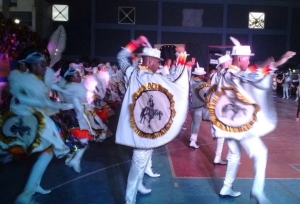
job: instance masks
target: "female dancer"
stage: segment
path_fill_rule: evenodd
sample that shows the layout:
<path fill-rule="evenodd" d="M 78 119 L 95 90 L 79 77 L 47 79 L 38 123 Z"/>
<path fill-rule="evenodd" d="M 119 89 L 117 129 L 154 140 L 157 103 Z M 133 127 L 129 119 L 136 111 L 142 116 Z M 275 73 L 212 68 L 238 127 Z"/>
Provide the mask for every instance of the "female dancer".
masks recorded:
<path fill-rule="evenodd" d="M 51 192 L 50 190 L 44 190 L 40 185 L 41 180 L 44 173 L 53 156 L 53 152 L 58 158 L 65 156 L 70 150 L 61 138 L 56 126 L 49 116 L 56 113 L 61 109 L 68 109 L 73 107 L 70 105 L 53 102 L 49 99 L 49 88 L 44 84 L 43 79 L 46 69 L 46 62 L 44 57 L 41 53 L 30 51 L 22 61 L 20 62 L 25 64 L 29 71 L 22 74 L 13 75 L 18 78 L 17 79 L 12 76 L 10 86 L 10 91 L 13 97 L 11 101 L 10 112 L 5 113 L 2 118 L 2 132 L 0 136 L 0 148 L 5 149 L 11 152 L 21 152 L 29 154 L 39 152 L 40 154 L 32 169 L 24 189 L 22 193 L 16 198 L 16 203 L 31 203 L 32 197 L 35 193 L 47 194 Z"/>
<path fill-rule="evenodd" d="M 61 69 L 61 74 L 67 82 L 64 88 L 65 91 L 62 94 L 65 102 L 74 104 L 74 110 L 69 110 L 64 112 L 63 117 L 64 122 L 75 137 L 85 144 L 84 148 L 78 151 L 73 155 L 67 158 L 65 163 L 79 173 L 81 169 L 80 165 L 81 159 L 86 149 L 89 140 L 93 140 L 98 137 L 105 138 L 107 127 L 98 116 L 94 113 L 93 109 L 94 107 L 87 102 L 87 91 L 85 87 L 81 82 L 81 78 L 80 74 L 77 69 L 71 66 L 67 65 Z"/>

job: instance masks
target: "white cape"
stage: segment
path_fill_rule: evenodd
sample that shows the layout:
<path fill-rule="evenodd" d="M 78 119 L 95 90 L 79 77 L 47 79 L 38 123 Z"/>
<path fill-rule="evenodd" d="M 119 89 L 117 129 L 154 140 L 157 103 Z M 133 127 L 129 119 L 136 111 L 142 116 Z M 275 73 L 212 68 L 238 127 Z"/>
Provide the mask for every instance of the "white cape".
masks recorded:
<path fill-rule="evenodd" d="M 135 69 L 130 77 L 130 85 L 128 88 L 124 97 L 116 135 L 116 143 L 142 149 L 155 148 L 166 144 L 176 137 L 181 130 L 187 114 L 188 106 L 188 74 L 186 69 L 184 69 L 180 77 L 174 82 L 169 81 L 168 79 L 159 74 L 150 72 L 146 70 Z"/>

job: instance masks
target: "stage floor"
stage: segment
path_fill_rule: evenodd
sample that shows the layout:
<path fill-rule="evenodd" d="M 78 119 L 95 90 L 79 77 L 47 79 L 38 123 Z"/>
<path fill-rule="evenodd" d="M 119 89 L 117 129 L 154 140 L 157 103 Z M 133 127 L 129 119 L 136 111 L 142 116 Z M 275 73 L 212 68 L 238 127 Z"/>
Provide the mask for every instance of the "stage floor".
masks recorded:
<path fill-rule="evenodd" d="M 192 203 L 209 204 L 246 204 L 255 203 L 254 200 L 250 200 L 249 195 L 253 180 L 253 163 L 244 152 L 234 186 L 235 190 L 241 191 L 242 195 L 237 198 L 220 198 L 218 194 L 223 184 L 226 166 L 213 166 L 213 160 L 216 143 L 212 138 L 210 132 L 210 123 L 202 122 L 200 131 L 198 136 L 200 149 L 192 149 L 188 147 L 189 141 L 189 131 L 190 115 L 185 125 L 188 129 L 180 133 L 177 138 L 166 146 L 154 150 L 153 159 L 153 169 L 162 175 L 158 178 L 144 177 L 145 186 L 152 189 L 151 193 L 147 195 L 137 194 L 137 204 L 188 204 Z M 115 144 L 113 136 L 102 143 L 91 143 L 82 160 L 82 173 L 76 173 L 64 164 L 64 159 L 53 159 L 45 173 L 41 184 L 44 188 L 53 190 L 49 195 L 35 195 L 34 199 L 37 203 L 46 204 L 124 204 L 127 179 L 132 155 L 132 148 Z M 267 164 L 265 192 L 273 204 L 295 204 L 300 203 L 300 149 L 300 122 L 295 121 L 297 105 L 293 98 L 286 100 L 278 98 L 276 102 L 278 117 L 278 125 L 275 131 L 262 138 L 269 150 L 268 164 Z M 0 204 L 11 204 L 22 190 L 26 182 L 29 173 L 37 155 L 23 157 L 15 157 L 13 161 L 5 164 L 0 163 Z M 109 123 L 110 129 L 115 131 L 118 120 L 117 115 Z M 226 158 L 228 148 L 224 142 L 223 158 Z"/>

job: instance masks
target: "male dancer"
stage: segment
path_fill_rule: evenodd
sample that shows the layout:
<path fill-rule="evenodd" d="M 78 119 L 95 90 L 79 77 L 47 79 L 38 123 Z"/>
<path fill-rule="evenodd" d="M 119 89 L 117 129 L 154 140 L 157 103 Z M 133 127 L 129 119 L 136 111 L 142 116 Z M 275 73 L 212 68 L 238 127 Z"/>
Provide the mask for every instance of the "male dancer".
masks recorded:
<path fill-rule="evenodd" d="M 204 68 L 200 67 L 199 66 L 197 62 L 197 66 L 195 69 L 191 74 L 192 74 L 190 81 L 190 88 L 192 100 L 191 106 L 191 110 L 193 114 L 191 125 L 191 133 L 190 142 L 189 146 L 193 148 L 199 148 L 199 145 L 196 144 L 199 130 L 202 118 L 202 113 L 204 108 L 205 102 L 201 97 L 199 94 L 199 90 L 203 88 L 207 85 L 205 81 L 204 82 L 206 71 L 205 73 Z"/>
<path fill-rule="evenodd" d="M 188 76 L 185 67 L 186 54 L 182 48 L 177 49 L 178 53 L 176 71 L 171 75 L 163 75 L 155 73 L 159 66 L 161 59 L 159 50 L 150 48 L 146 37 L 142 36 L 130 42 L 126 47 L 119 52 L 117 57 L 119 62 L 120 67 L 124 74 L 128 86 L 124 97 L 116 135 L 116 143 L 134 147 L 131 167 L 129 172 L 126 193 L 126 203 L 131 204 L 136 202 L 136 196 L 137 190 L 144 193 L 150 193 L 152 189 L 146 189 L 142 183 L 142 181 L 147 164 L 153 152 L 153 148 L 167 144 L 179 133 L 184 122 L 188 107 Z M 146 47 L 140 55 L 144 58 L 141 66 L 133 66 L 128 60 L 134 50 L 141 46 Z M 147 103 L 150 99 L 154 101 L 150 108 Z"/>
<path fill-rule="evenodd" d="M 232 50 L 233 62 L 231 66 L 227 69 L 223 69 L 220 73 L 220 77 L 218 81 L 212 82 L 213 86 L 208 94 L 208 105 L 213 125 L 213 130 L 216 137 L 225 137 L 230 151 L 224 184 L 220 192 L 221 197 L 227 196 L 234 197 L 241 196 L 240 192 L 233 191 L 232 185 L 236 175 L 240 161 L 241 155 L 241 145 L 254 161 L 254 171 L 255 173 L 253 186 L 251 190 L 251 195 L 257 199 L 259 203 L 270 203 L 264 192 L 265 171 L 267 159 L 267 149 L 260 137 L 274 130 L 277 122 L 275 107 L 271 100 L 271 78 L 270 71 L 274 71 L 276 67 L 284 63 L 296 53 L 288 51 L 277 63 L 269 59 L 259 66 L 248 67 L 250 56 L 254 55 L 251 51 L 249 46 L 242 46 L 236 39 L 231 38 L 235 45 Z"/>
<path fill-rule="evenodd" d="M 210 77 L 211 83 L 210 81 L 210 86 L 211 86 L 216 83 L 219 79 L 221 74 L 222 69 L 228 68 L 232 63 L 232 58 L 227 54 L 223 55 L 221 55 L 218 59 L 218 64 L 216 67 L 217 71 L 213 73 Z M 224 165 L 227 164 L 227 161 L 222 160 L 221 155 L 222 157 L 222 153 L 224 141 L 225 139 L 221 137 L 218 138 L 213 134 L 214 132 L 212 129 L 212 134 L 213 138 L 217 138 L 217 142 L 217 146 L 215 154 L 214 163 L 215 165 L 218 164 Z"/>

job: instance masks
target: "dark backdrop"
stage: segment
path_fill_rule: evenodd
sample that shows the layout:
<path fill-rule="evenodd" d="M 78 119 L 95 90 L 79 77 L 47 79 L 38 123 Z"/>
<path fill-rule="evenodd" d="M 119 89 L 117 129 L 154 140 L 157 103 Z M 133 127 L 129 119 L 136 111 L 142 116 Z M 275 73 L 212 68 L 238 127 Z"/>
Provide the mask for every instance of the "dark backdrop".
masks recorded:
<path fill-rule="evenodd" d="M 68 41 L 65 56 L 74 57 L 85 55 L 92 57 L 98 57 L 108 61 L 116 61 L 115 57 L 121 46 L 125 46 L 130 40 L 140 35 L 144 35 L 148 37 L 151 44 L 185 44 L 191 55 L 195 55 L 199 61 L 201 66 L 208 66 L 208 45 L 233 45 L 228 37 L 233 36 L 240 40 L 241 44 L 249 44 L 255 54 L 252 61 L 260 61 L 271 55 L 277 58 L 287 50 L 289 49 L 299 53 L 290 62 L 296 65 L 300 62 L 300 1 L 285 1 L 257 0 L 247 1 L 213 0 L 209 1 L 205 0 L 187 0 L 181 2 L 177 0 L 156 0 L 87 0 L 83 1 L 75 0 L 48 0 L 49 3 L 65 4 L 69 5 L 69 22 L 53 22 L 51 29 L 54 31 L 60 24 L 64 25 L 67 32 Z M 202 22 L 202 27 L 182 26 L 182 9 L 203 9 Z M 129 25 L 118 24 L 118 7 L 136 7 L 135 24 Z M 248 28 L 248 16 L 250 11 L 264 12 L 266 16 L 265 23 L 265 29 L 253 30 Z"/>

